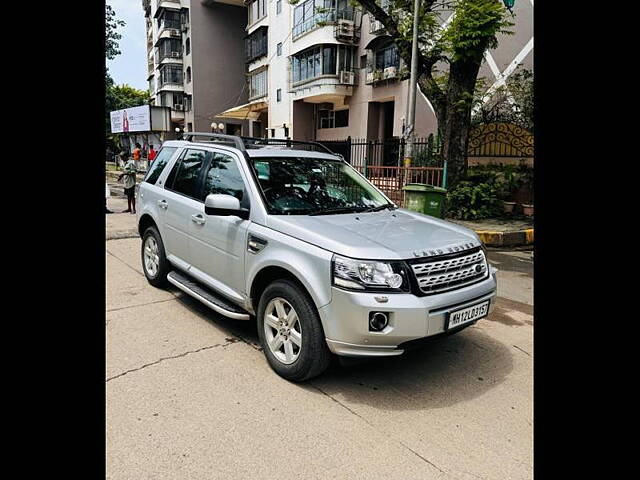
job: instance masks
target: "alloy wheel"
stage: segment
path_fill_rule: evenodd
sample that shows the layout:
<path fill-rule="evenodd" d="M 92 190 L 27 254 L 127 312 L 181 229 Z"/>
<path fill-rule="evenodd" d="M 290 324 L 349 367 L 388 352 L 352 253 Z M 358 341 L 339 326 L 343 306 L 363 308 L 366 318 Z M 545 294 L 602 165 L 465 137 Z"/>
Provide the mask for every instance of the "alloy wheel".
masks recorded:
<path fill-rule="evenodd" d="M 266 343 L 272 354 L 282 363 L 287 364 L 291 364 L 296 361 L 300 354 L 302 346 L 302 338 L 301 323 L 295 310 L 291 304 L 286 300 L 280 297 L 276 297 L 269 302 L 265 310 L 264 317 L 264 330 Z"/>
<path fill-rule="evenodd" d="M 144 251 L 144 259 L 145 269 L 150 277 L 154 277 L 158 274 L 160 260 L 158 252 L 158 245 L 154 237 L 150 235 L 146 238 L 145 242 Z"/>

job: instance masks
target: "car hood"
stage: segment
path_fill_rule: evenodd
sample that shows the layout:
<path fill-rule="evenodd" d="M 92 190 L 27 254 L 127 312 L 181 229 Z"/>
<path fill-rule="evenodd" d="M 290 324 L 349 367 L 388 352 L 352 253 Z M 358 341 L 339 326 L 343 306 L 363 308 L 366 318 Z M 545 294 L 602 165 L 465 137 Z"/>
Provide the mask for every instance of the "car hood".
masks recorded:
<path fill-rule="evenodd" d="M 386 210 L 378 212 L 315 216 L 289 215 L 268 216 L 267 227 L 338 254 L 354 258 L 371 259 L 406 259 L 437 253 L 447 253 L 456 247 L 469 248 L 470 244 L 476 246 L 481 244 L 477 235 L 470 229 L 435 218 L 404 209 L 399 209 L 392 211 Z M 433 249 L 433 253 L 422 254 L 423 250 L 430 253 Z"/>

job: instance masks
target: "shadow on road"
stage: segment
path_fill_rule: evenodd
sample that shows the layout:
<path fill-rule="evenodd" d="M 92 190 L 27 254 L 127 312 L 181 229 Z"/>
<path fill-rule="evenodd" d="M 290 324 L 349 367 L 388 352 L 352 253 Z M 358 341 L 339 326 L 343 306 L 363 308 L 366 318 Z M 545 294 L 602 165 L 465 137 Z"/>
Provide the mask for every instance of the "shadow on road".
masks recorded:
<path fill-rule="evenodd" d="M 379 410 L 421 410 L 443 408 L 478 397 L 503 382 L 513 368 L 512 354 L 509 348 L 486 334 L 477 326 L 472 326 L 455 335 L 435 338 L 420 348 L 408 351 L 402 356 L 368 360 L 352 365 L 344 366 L 337 361 L 321 376 L 299 386 L 304 389 L 315 394 L 328 396 L 347 403 L 365 404 Z M 185 306 L 216 327 L 260 350 L 255 320 L 247 321 L 236 321 L 220 316 L 186 294 L 182 294 L 179 299 Z"/>

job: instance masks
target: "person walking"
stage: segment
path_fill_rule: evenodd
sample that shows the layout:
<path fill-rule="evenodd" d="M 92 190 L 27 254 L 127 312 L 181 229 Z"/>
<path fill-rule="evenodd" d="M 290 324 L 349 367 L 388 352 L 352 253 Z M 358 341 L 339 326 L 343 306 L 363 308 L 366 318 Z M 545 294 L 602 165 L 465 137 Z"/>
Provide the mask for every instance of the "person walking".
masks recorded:
<path fill-rule="evenodd" d="M 135 206 L 135 195 L 136 175 L 137 171 L 135 163 L 132 159 L 128 159 L 125 165 L 123 173 L 119 176 L 118 180 L 121 180 L 124 176 L 124 191 L 127 198 L 128 208 L 121 213 L 136 213 Z"/>
<path fill-rule="evenodd" d="M 156 152 L 152 144 L 150 144 L 149 147 L 148 158 L 149 164 L 151 164 L 155 158 L 157 153 Z"/>

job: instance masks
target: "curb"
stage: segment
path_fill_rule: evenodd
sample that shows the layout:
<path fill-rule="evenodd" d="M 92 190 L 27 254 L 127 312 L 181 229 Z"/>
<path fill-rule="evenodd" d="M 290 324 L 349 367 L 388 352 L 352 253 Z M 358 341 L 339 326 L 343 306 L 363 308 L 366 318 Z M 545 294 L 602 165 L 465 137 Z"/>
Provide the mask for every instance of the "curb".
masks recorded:
<path fill-rule="evenodd" d="M 476 231 L 482 242 L 487 246 L 495 247 L 500 246 L 516 246 L 533 245 L 534 241 L 534 229 L 524 229 L 526 230 L 501 232 L 495 231 Z"/>

